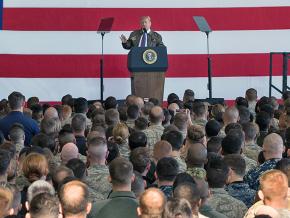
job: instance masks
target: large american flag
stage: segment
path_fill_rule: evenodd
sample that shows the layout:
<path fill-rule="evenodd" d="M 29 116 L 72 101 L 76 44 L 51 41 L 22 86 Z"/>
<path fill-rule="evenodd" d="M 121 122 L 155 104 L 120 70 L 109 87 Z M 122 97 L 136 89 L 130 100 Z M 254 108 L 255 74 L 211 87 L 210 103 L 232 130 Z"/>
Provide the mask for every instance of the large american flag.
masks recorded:
<path fill-rule="evenodd" d="M 246 89 L 252 87 L 257 88 L 259 96 L 268 95 L 269 51 L 290 51 L 290 0 L 148 0 L 144 1 L 138 0 L 0 0 L 0 98 L 6 98 L 9 93 L 15 90 L 21 91 L 26 97 L 37 96 L 43 101 L 59 101 L 62 96 L 70 92 L 74 97 L 84 96 L 88 99 L 96 99 L 100 98 L 99 79 L 99 64 L 101 49 L 101 36 L 96 33 L 101 17 L 114 17 L 115 21 L 112 32 L 106 35 L 104 43 L 105 49 L 105 90 L 104 97 L 112 95 L 120 99 L 125 98 L 130 92 L 130 75 L 127 69 L 127 51 L 122 48 L 119 37 L 122 33 L 129 37 L 131 31 L 139 28 L 139 18 L 143 15 L 149 15 L 152 20 L 152 28 L 163 36 L 163 40 L 168 49 L 169 57 L 169 68 L 166 75 L 165 90 L 165 98 L 169 93 L 174 92 L 181 96 L 186 88 L 192 88 L 200 99 L 208 96 L 207 81 L 206 36 L 199 32 L 193 21 L 192 16 L 205 16 L 213 31 L 210 35 L 210 51 L 212 55 L 213 73 L 213 97 L 223 97 L 230 100 L 242 95 Z M 282 58 L 276 57 L 274 61 L 275 84 L 281 86 Z"/>

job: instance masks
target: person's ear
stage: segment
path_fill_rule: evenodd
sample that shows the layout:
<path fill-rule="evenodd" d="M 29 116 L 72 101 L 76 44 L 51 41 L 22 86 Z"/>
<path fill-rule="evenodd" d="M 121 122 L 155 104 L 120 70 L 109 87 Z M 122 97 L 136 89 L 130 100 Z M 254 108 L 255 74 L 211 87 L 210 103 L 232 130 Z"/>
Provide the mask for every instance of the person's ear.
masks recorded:
<path fill-rule="evenodd" d="M 29 212 L 27 214 L 26 212 L 25 218 L 31 218 L 31 216 Z"/>
<path fill-rule="evenodd" d="M 158 179 L 157 172 L 155 170 L 154 175 L 155 179 L 156 178 L 157 181 Z"/>
<path fill-rule="evenodd" d="M 109 174 L 108 179 L 109 183 L 112 183 L 112 179 L 110 175 Z"/>
<path fill-rule="evenodd" d="M 262 191 L 260 190 L 259 189 L 258 194 L 259 198 L 262 200 L 264 200 L 264 195 Z"/>
<path fill-rule="evenodd" d="M 11 216 L 14 214 L 14 208 L 10 208 L 12 209 L 9 209 L 8 215 Z"/>
<path fill-rule="evenodd" d="M 139 217 L 142 215 L 141 208 L 139 207 L 137 207 L 137 213 Z"/>
<path fill-rule="evenodd" d="M 92 204 L 93 203 L 89 202 L 86 209 L 86 213 L 89 214 L 92 208 Z"/>
<path fill-rule="evenodd" d="M 133 183 L 134 182 L 136 177 L 134 173 L 133 174 L 131 178 L 131 183 Z"/>
<path fill-rule="evenodd" d="M 25 203 L 25 207 L 27 210 L 28 212 L 29 210 L 29 205 L 27 200 Z"/>

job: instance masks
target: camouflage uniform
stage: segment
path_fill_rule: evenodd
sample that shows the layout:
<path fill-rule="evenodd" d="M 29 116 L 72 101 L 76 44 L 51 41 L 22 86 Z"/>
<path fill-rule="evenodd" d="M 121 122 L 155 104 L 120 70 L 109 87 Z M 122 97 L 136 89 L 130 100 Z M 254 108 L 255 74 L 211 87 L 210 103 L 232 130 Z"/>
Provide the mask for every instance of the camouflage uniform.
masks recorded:
<path fill-rule="evenodd" d="M 111 191 L 112 189 L 111 183 L 109 183 L 108 178 L 109 174 L 109 170 L 107 166 L 105 165 L 93 165 L 88 168 L 88 175 L 86 179 L 85 180 L 86 184 L 94 191 L 93 195 L 97 196 L 96 195 L 104 197 L 101 199 L 106 199 Z"/>
<path fill-rule="evenodd" d="M 271 159 L 266 161 L 261 165 L 249 171 L 244 177 L 244 181 L 248 184 L 250 188 L 256 190 L 254 191 L 258 191 L 259 185 L 259 179 L 260 175 L 264 173 L 265 171 L 269 170 L 274 169 L 276 165 L 279 160 L 280 159 Z"/>
<path fill-rule="evenodd" d="M 256 144 L 249 144 L 251 145 L 246 145 L 244 149 L 243 154 L 249 158 L 253 160 L 258 161 L 258 156 L 259 154 L 262 150 L 262 148 Z"/>
<path fill-rule="evenodd" d="M 224 216 L 226 215 L 220 213 L 215 210 L 207 203 L 203 204 L 202 204 L 199 209 L 199 212 L 204 215 L 210 218 L 227 218 L 227 216 Z"/>
<path fill-rule="evenodd" d="M 160 186 L 159 188 L 164 194 L 167 198 L 171 198 L 172 196 L 173 191 L 173 187 L 171 186 L 165 185 L 167 186 Z"/>
<path fill-rule="evenodd" d="M 176 156 L 172 158 L 174 158 L 177 162 L 179 167 L 178 173 L 182 173 L 186 171 L 187 167 L 185 161 L 182 159 L 180 158 L 182 157 Z"/>
<path fill-rule="evenodd" d="M 193 167 L 195 168 L 189 168 L 186 170 L 186 174 L 187 173 L 193 177 L 194 177 L 198 179 L 205 179 L 206 177 L 206 170 L 203 168 L 197 167 Z"/>
<path fill-rule="evenodd" d="M 135 120 L 128 120 L 124 122 L 126 123 L 125 124 L 130 128 L 134 129 L 135 125 Z"/>
<path fill-rule="evenodd" d="M 147 128 L 148 129 L 143 130 L 147 138 L 147 143 L 149 148 L 152 150 L 154 145 L 159 141 L 161 140 L 161 137 L 163 133 L 164 129 L 165 128 L 161 125 L 152 125 Z"/>
<path fill-rule="evenodd" d="M 212 196 L 209 198 L 208 202 L 211 207 L 217 211 L 225 215 L 230 218 L 243 218 L 248 209 L 244 203 L 234 198 L 227 193 L 224 188 L 212 188 L 211 191 Z"/>
<path fill-rule="evenodd" d="M 129 147 L 128 143 L 125 143 L 121 145 L 118 145 L 119 150 L 120 154 L 123 158 L 129 159 L 130 154 Z"/>
<path fill-rule="evenodd" d="M 54 157 L 53 161 L 58 165 L 61 165 L 62 164 L 61 157 L 61 153 L 57 153 Z M 79 159 L 82 160 L 86 165 L 87 161 L 87 157 L 81 154 L 79 154 Z"/>
<path fill-rule="evenodd" d="M 247 157 L 243 154 L 240 155 L 244 158 L 246 165 L 246 173 L 250 170 L 256 168 L 257 166 L 257 162 Z"/>
<path fill-rule="evenodd" d="M 194 125 L 198 125 L 204 127 L 205 127 L 208 121 L 203 119 L 195 119 L 197 120 L 192 120 L 192 124 Z"/>
<path fill-rule="evenodd" d="M 248 208 L 252 206 L 253 205 L 256 193 L 256 191 L 252 189 L 249 188 L 248 184 L 242 181 L 238 181 L 240 182 L 234 182 L 226 186 L 225 189 L 231 196 L 243 202 Z"/>

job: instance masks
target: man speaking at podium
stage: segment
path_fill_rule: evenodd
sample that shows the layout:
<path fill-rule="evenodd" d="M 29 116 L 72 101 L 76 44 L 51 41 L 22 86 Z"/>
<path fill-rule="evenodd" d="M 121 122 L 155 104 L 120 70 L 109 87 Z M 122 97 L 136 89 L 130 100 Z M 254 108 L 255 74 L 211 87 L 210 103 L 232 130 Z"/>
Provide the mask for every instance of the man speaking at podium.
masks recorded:
<path fill-rule="evenodd" d="M 130 49 L 133 47 L 152 47 L 163 46 L 162 38 L 160 34 L 151 30 L 151 20 L 149 16 L 142 16 L 140 20 L 141 29 L 140 30 L 136 30 L 131 33 L 128 40 L 123 34 L 122 34 L 120 38 L 122 42 L 122 45 L 124 49 Z"/>

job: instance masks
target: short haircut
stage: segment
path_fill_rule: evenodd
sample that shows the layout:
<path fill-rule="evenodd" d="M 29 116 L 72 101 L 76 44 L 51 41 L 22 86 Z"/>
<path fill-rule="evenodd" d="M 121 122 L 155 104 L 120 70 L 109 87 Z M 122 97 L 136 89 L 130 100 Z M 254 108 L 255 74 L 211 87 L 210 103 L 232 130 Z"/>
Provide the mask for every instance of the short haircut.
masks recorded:
<path fill-rule="evenodd" d="M 158 106 L 154 106 L 150 111 L 149 116 L 149 120 L 150 118 L 151 123 L 155 124 L 162 121 L 162 120 L 164 116 L 163 110 L 162 108 Z"/>
<path fill-rule="evenodd" d="M 201 194 L 198 188 L 197 184 L 189 182 L 187 182 L 181 184 L 174 189 L 173 195 L 175 198 L 182 199 L 182 198 L 188 200 L 186 201 L 190 202 L 191 206 L 198 206 L 199 201 L 201 198 Z"/>
<path fill-rule="evenodd" d="M 285 174 L 279 170 L 270 170 L 263 173 L 260 177 L 260 188 L 263 193 L 265 199 L 272 201 L 284 199 L 285 200 L 287 199 L 288 185 L 288 180 Z"/>
<path fill-rule="evenodd" d="M 193 90 L 189 89 L 186 89 L 183 96 L 183 102 L 185 102 L 185 103 L 189 101 L 194 101 L 195 94 Z"/>
<path fill-rule="evenodd" d="M 85 98 L 81 97 L 74 100 L 74 112 L 77 113 L 86 113 L 88 109 L 88 102 Z"/>
<path fill-rule="evenodd" d="M 283 158 L 277 162 L 275 169 L 282 171 L 287 177 L 288 179 L 288 185 L 290 188 L 290 159 L 288 158 Z"/>
<path fill-rule="evenodd" d="M 242 128 L 241 124 L 237 123 L 229 123 L 225 128 L 225 132 L 226 136 L 231 130 L 237 130 L 235 129 L 242 130 Z"/>
<path fill-rule="evenodd" d="M 61 123 L 59 119 L 60 118 L 46 118 L 41 121 L 40 129 L 41 127 L 41 132 L 42 132 L 48 135 L 52 135 L 56 134 L 60 131 L 61 127 Z"/>
<path fill-rule="evenodd" d="M 186 140 L 188 140 L 191 142 L 189 143 L 203 142 L 203 140 L 205 136 L 205 131 L 203 127 L 198 125 L 193 125 L 189 127 L 187 132 L 187 136 Z"/>
<path fill-rule="evenodd" d="M 207 165 L 207 169 L 206 167 L 207 173 L 207 180 L 210 187 L 211 188 L 223 188 L 226 183 L 227 177 L 228 179 L 229 168 L 223 159 L 219 158 L 213 158 L 215 159 L 211 159 Z"/>
<path fill-rule="evenodd" d="M 44 155 L 35 153 L 30 153 L 30 154 L 26 156 L 23 162 L 22 166 L 22 170 L 24 175 L 28 180 L 29 182 L 33 182 L 48 174 L 48 164 L 47 160 Z"/>
<path fill-rule="evenodd" d="M 63 106 L 64 105 L 71 105 L 69 104 L 70 102 L 72 98 L 73 100 L 72 95 L 68 94 L 64 96 L 63 96 L 61 100 Z"/>
<path fill-rule="evenodd" d="M 207 150 L 208 154 L 210 152 L 218 153 L 220 151 L 221 147 L 221 145 L 223 138 L 219 136 L 214 136 L 210 138 L 207 143 Z"/>
<path fill-rule="evenodd" d="M 148 148 L 141 147 L 134 149 L 130 154 L 130 160 L 133 165 L 133 169 L 136 171 L 137 171 L 142 174 L 148 166 L 150 163 L 150 153 Z"/>
<path fill-rule="evenodd" d="M 174 151 L 179 151 L 181 149 L 184 139 L 183 141 L 183 136 L 181 132 L 173 130 L 174 131 L 171 131 L 167 132 L 162 135 L 161 139 L 167 141 L 171 144 L 173 152 Z"/>
<path fill-rule="evenodd" d="M 27 103 L 27 107 L 30 109 L 32 109 L 32 105 L 33 106 L 37 104 L 39 104 L 39 98 L 34 96 L 35 97 L 32 97 L 28 98 Z"/>
<path fill-rule="evenodd" d="M 195 115 L 199 117 L 204 115 L 207 111 L 205 110 L 207 109 L 204 103 L 200 101 L 196 101 L 198 102 L 194 102 L 192 109 L 192 110 Z"/>
<path fill-rule="evenodd" d="M 185 160 L 187 167 L 191 167 L 195 166 L 202 167 L 207 161 L 207 150 L 205 146 L 203 144 L 199 143 L 193 143 L 195 144 L 191 144 L 188 148 L 186 156 L 186 160 Z"/>
<path fill-rule="evenodd" d="M 69 160 L 66 165 L 66 166 L 72 170 L 75 177 L 79 179 L 83 179 L 85 175 L 86 171 L 86 164 L 81 160 L 77 158 L 72 158 L 74 159 Z"/>
<path fill-rule="evenodd" d="M 24 130 L 24 126 L 22 124 L 18 123 L 14 123 L 10 128 L 9 133 L 9 137 L 12 142 L 19 142 L 19 141 L 24 139 L 25 134 Z"/>
<path fill-rule="evenodd" d="M 222 143 L 222 150 L 223 154 L 240 154 L 242 146 L 242 139 L 236 135 L 232 134 L 229 134 L 223 138 Z"/>
<path fill-rule="evenodd" d="M 245 160 L 241 155 L 237 154 L 228 154 L 230 155 L 226 155 L 224 158 L 225 163 L 229 166 L 228 167 L 232 169 L 238 176 L 243 177 L 245 175 L 246 169 L 246 164 Z"/>
<path fill-rule="evenodd" d="M 115 185 L 126 185 L 131 184 L 131 178 L 133 175 L 133 167 L 132 163 L 125 159 L 120 157 L 119 157 L 115 159 L 109 164 L 109 168 L 110 176 L 112 180 L 112 184 Z"/>
<path fill-rule="evenodd" d="M 112 126 L 117 124 L 119 121 L 119 114 L 118 110 L 111 108 L 112 109 L 108 109 L 105 113 L 105 121 L 108 126 Z"/>
<path fill-rule="evenodd" d="M 178 187 L 180 184 L 187 183 L 195 183 L 195 181 L 191 175 L 185 172 L 181 173 L 179 173 L 176 177 L 173 184 L 173 192 L 177 186 Z"/>
<path fill-rule="evenodd" d="M 59 197 L 62 209 L 64 216 L 75 215 L 82 214 L 86 214 L 87 210 L 87 206 L 89 202 L 89 193 L 87 185 L 79 181 L 72 181 L 67 183 L 62 186 L 59 193 Z"/>
<path fill-rule="evenodd" d="M 178 112 L 178 114 L 177 112 L 173 119 L 173 123 L 179 130 L 183 130 L 187 128 L 188 116 L 186 113 L 182 112 Z"/>
<path fill-rule="evenodd" d="M 0 149 L 0 175 L 3 176 L 5 175 L 8 169 L 9 165 L 10 165 L 11 157 L 8 151 L 3 149 Z"/>
<path fill-rule="evenodd" d="M 250 88 L 246 90 L 246 98 L 250 101 L 255 101 L 257 98 L 257 90 L 253 88 Z"/>
<path fill-rule="evenodd" d="M 0 187 L 0 215 L 1 217 L 5 217 L 7 216 L 9 211 L 12 207 L 13 199 L 13 194 L 11 190 L 5 187 Z"/>
<path fill-rule="evenodd" d="M 75 114 L 72 119 L 71 126 L 73 130 L 74 131 L 78 132 L 83 131 L 85 131 L 86 127 L 86 119 L 85 115 L 78 113 L 79 114 Z"/>
<path fill-rule="evenodd" d="M 60 186 L 65 178 L 69 177 L 73 177 L 74 176 L 73 171 L 69 168 L 63 165 L 61 165 L 57 167 L 57 169 L 53 172 L 52 177 L 53 185 L 55 189 L 55 190 L 59 190 Z"/>
<path fill-rule="evenodd" d="M 209 120 L 206 125 L 205 128 L 206 135 L 209 137 L 217 136 L 219 133 L 221 129 L 221 124 L 217 121 L 213 119 L 214 120 Z"/>
<path fill-rule="evenodd" d="M 113 109 L 117 108 L 118 103 L 115 97 L 111 96 L 110 96 L 106 98 L 104 102 L 104 109 L 107 110 L 113 108 Z"/>
<path fill-rule="evenodd" d="M 127 110 L 127 114 L 128 118 L 136 120 L 138 118 L 139 114 L 139 108 L 138 106 L 133 104 L 133 105 L 128 106 Z"/>
<path fill-rule="evenodd" d="M 248 102 L 246 98 L 242 97 L 238 97 L 235 99 L 235 103 L 237 106 L 241 106 L 248 107 Z"/>
<path fill-rule="evenodd" d="M 48 193 L 52 195 L 55 195 L 55 190 L 53 186 L 49 183 L 43 180 L 38 180 L 34 182 L 28 187 L 27 194 L 27 200 L 29 204 L 33 198 L 37 195 L 41 193 Z"/>
<path fill-rule="evenodd" d="M 88 150 L 89 156 L 93 157 L 91 158 L 101 159 L 105 158 L 105 156 L 107 152 L 107 143 L 106 139 L 105 139 L 101 137 L 92 137 L 87 143 Z"/>
<path fill-rule="evenodd" d="M 170 157 L 164 157 L 158 161 L 156 168 L 156 173 L 159 181 L 171 181 L 173 182 L 176 177 L 178 173 L 179 167 L 178 163 L 174 158 Z"/>
<path fill-rule="evenodd" d="M 139 130 L 144 130 L 148 127 L 149 121 L 144 117 L 139 117 L 135 120 L 134 124 L 135 122 L 135 128 Z"/>
<path fill-rule="evenodd" d="M 8 97 L 9 107 L 10 105 L 11 110 L 21 109 L 19 108 L 21 108 L 23 103 L 24 103 L 25 99 L 24 95 L 23 95 L 19 92 L 12 92 Z"/>
<path fill-rule="evenodd" d="M 159 141 L 154 145 L 153 150 L 153 156 L 156 161 L 157 161 L 164 157 L 168 157 L 170 156 L 172 151 L 172 147 L 170 143 L 166 141 L 162 140 L 160 141 Z"/>
<path fill-rule="evenodd" d="M 168 105 L 171 105 L 169 104 L 174 103 L 179 100 L 179 99 L 178 95 L 174 93 L 170 93 L 167 98 Z"/>
<path fill-rule="evenodd" d="M 39 104 L 35 104 L 34 106 L 33 104 L 31 108 L 32 112 L 32 118 L 35 120 L 37 120 L 41 118 L 43 114 L 43 107 Z"/>
<path fill-rule="evenodd" d="M 58 218 L 59 214 L 59 202 L 57 197 L 48 193 L 41 193 L 37 195 L 31 200 L 29 207 L 29 211 L 31 218 L 49 217 L 50 218 Z"/>
<path fill-rule="evenodd" d="M 257 136 L 258 133 L 257 128 L 258 128 L 257 125 L 251 122 L 247 122 L 249 123 L 245 123 L 242 125 L 244 133 L 245 133 L 245 140 L 247 141 L 254 140 Z"/>
<path fill-rule="evenodd" d="M 75 141 L 75 137 L 71 129 L 63 129 L 59 132 L 58 137 L 58 139 L 60 147 L 60 153 L 62 148 L 65 144 L 70 143 L 74 143 Z"/>
<path fill-rule="evenodd" d="M 268 130 L 271 119 L 270 115 L 266 112 L 262 111 L 260 112 L 256 115 L 256 119 L 255 121 L 259 127 L 260 131 L 266 131 Z"/>
<path fill-rule="evenodd" d="M 164 214 L 166 218 L 174 218 L 178 217 L 187 218 L 192 218 L 192 212 L 190 203 L 185 199 L 181 199 L 173 198 L 171 199 L 169 199 L 166 204 Z"/>
<path fill-rule="evenodd" d="M 130 150 L 132 151 L 137 148 L 140 147 L 146 147 L 147 145 L 147 137 L 145 133 L 143 132 L 136 131 L 132 133 L 131 133 L 129 137 L 129 144 L 128 142 Z"/>
<path fill-rule="evenodd" d="M 49 136 L 43 133 L 40 133 L 34 136 L 33 137 L 31 141 L 31 145 L 34 146 L 38 146 L 42 148 L 47 148 L 53 152 L 54 152 L 55 148 L 55 141 L 53 137 L 51 136 Z"/>
<path fill-rule="evenodd" d="M 239 112 L 239 123 L 241 124 L 245 123 L 250 122 L 251 118 L 251 114 L 249 109 L 247 107 L 243 106 L 239 106 L 238 108 Z"/>

